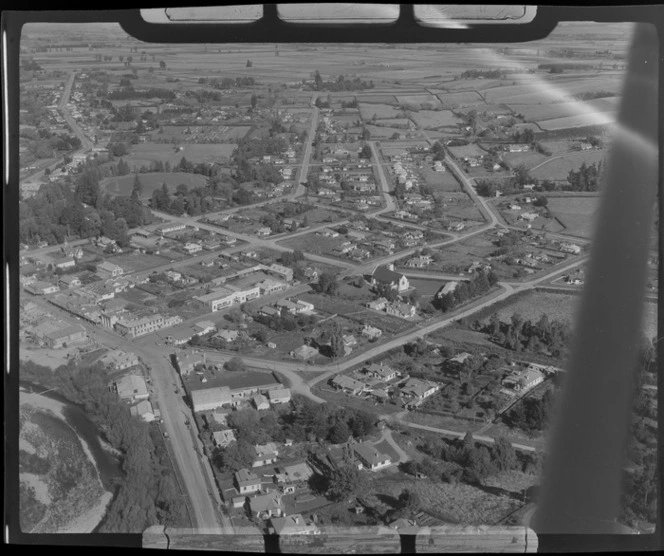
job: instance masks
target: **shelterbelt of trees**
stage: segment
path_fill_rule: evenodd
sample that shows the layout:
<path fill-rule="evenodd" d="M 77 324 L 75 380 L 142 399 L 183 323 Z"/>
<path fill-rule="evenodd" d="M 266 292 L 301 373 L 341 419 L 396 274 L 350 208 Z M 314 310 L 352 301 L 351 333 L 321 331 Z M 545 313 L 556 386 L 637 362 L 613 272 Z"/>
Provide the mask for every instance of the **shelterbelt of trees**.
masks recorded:
<path fill-rule="evenodd" d="M 167 454 L 158 430 L 154 429 L 138 418 L 131 416 L 128 406 L 109 390 L 103 365 L 79 365 L 71 363 L 54 370 L 29 362 L 21 362 L 21 379 L 49 388 L 54 388 L 63 396 L 72 402 L 82 406 L 88 416 L 97 426 L 108 442 L 122 453 L 122 476 L 117 481 L 116 493 L 100 526 L 100 533 L 139 533 L 151 525 L 162 524 L 175 527 L 189 526 L 188 519 Z"/>

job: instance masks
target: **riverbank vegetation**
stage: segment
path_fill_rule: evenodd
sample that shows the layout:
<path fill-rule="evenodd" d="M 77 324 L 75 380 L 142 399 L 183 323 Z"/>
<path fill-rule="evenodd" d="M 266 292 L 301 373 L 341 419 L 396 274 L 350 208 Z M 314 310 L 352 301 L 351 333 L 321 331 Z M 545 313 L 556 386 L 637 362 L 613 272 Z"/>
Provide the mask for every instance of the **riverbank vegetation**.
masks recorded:
<path fill-rule="evenodd" d="M 150 525 L 161 524 L 169 526 L 189 526 L 188 519 L 166 451 L 155 446 L 158 436 L 152 433 L 149 424 L 131 416 L 128 406 L 109 390 L 106 375 L 102 366 L 80 366 L 72 363 L 60 367 L 54 371 L 30 362 L 21 362 L 21 379 L 55 389 L 63 396 L 72 402 L 81 406 L 92 421 L 101 431 L 110 444 L 122 453 L 122 476 L 118 478 L 116 494 L 99 529 L 103 533 L 132 533 L 141 532 Z"/>

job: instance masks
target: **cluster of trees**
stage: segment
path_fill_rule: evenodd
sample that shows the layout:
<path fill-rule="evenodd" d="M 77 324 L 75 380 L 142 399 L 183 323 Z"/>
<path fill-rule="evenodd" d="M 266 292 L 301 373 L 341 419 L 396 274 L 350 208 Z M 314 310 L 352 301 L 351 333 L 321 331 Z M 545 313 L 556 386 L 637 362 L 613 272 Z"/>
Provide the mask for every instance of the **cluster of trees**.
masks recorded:
<path fill-rule="evenodd" d="M 285 266 L 291 267 L 295 265 L 299 262 L 306 260 L 304 254 L 301 250 L 295 250 L 291 252 L 287 251 L 283 252 L 280 258 L 280 263 Z"/>
<path fill-rule="evenodd" d="M 276 183 L 281 181 L 281 176 L 274 165 L 260 162 L 257 164 L 250 163 L 249 159 L 269 155 L 279 155 L 288 148 L 288 144 L 287 140 L 281 137 L 264 135 L 260 138 L 254 137 L 240 139 L 237 148 L 233 153 L 232 157 L 232 161 L 234 165 L 234 175 L 238 182 L 245 182 L 255 180 L 259 182 L 269 182 Z"/>
<path fill-rule="evenodd" d="M 358 77 L 351 79 L 346 78 L 344 75 L 340 75 L 335 79 L 331 77 L 329 81 L 324 81 L 318 69 L 314 74 L 314 78 L 313 89 L 317 91 L 341 91 L 360 90 L 374 88 L 374 84 L 371 80 L 368 82 L 362 80 Z"/>
<path fill-rule="evenodd" d="M 502 420 L 509 426 L 519 428 L 525 431 L 543 431 L 549 426 L 554 408 L 555 396 L 555 391 L 549 388 L 541 398 L 529 397 L 524 398 L 511 409 L 502 416 Z"/>
<path fill-rule="evenodd" d="M 103 235 L 115 240 L 121 248 L 129 244 L 128 229 L 151 223 L 153 219 L 151 211 L 141 203 L 137 189 L 133 190 L 130 197 L 102 195 L 99 189 L 99 174 L 93 167 L 78 175 L 77 183 L 73 187 L 65 183 L 54 183 L 40 189 L 37 194 L 19 203 L 19 233 L 20 241 L 30 245 L 45 241 L 50 244 L 63 243 L 66 237 L 73 235 L 85 238 Z"/>
<path fill-rule="evenodd" d="M 341 104 L 341 108 L 357 108 L 358 104 L 357 99 L 354 99 L 350 101 L 342 101 Z"/>
<path fill-rule="evenodd" d="M 364 145 L 360 151 L 359 155 L 358 155 L 360 159 L 366 159 L 370 160 L 372 157 L 372 150 L 370 146 L 368 145 Z"/>
<path fill-rule="evenodd" d="M 578 171 L 570 171 L 567 178 L 569 185 L 569 189 L 573 191 L 598 191 L 602 168 L 602 163 L 600 162 L 589 165 L 584 161 Z"/>
<path fill-rule="evenodd" d="M 293 315 L 286 309 L 282 309 L 281 314 L 277 316 L 258 314 L 258 313 L 253 316 L 254 320 L 269 327 L 272 330 L 279 332 L 284 330 L 287 331 L 292 331 L 298 329 L 302 329 L 306 327 L 311 326 L 317 322 L 316 318 L 312 315 L 301 314 Z"/>
<path fill-rule="evenodd" d="M 253 409 L 245 409 L 234 412 L 228 416 L 227 425 L 234 430 L 237 441 L 224 448 L 215 449 L 212 459 L 213 464 L 221 471 L 235 471 L 251 465 L 256 454 L 253 445 L 271 441 L 283 442 L 288 438 L 296 442 L 321 440 L 333 443 L 346 442 L 351 436 L 360 439 L 375 433 L 374 418 L 368 413 L 358 410 L 327 404 L 318 404 L 301 396 L 295 396 L 292 401 L 293 412 L 278 412 L 272 409 L 260 411 Z"/>
<path fill-rule="evenodd" d="M 500 69 L 486 70 L 470 69 L 466 70 L 460 74 L 460 79 L 475 79 L 479 78 L 492 79 L 498 79 L 502 77 L 507 71 Z"/>
<path fill-rule="evenodd" d="M 468 432 L 463 439 L 428 439 L 417 447 L 430 457 L 424 458 L 421 463 L 409 462 L 405 467 L 405 471 L 412 474 L 422 473 L 431 479 L 453 483 L 460 481 L 469 484 L 481 484 L 482 480 L 499 472 L 521 469 L 522 464 L 512 444 L 505 437 L 500 437 L 489 447 L 475 443 L 472 433 Z M 444 471 L 434 460 L 445 462 Z"/>
<path fill-rule="evenodd" d="M 324 272 L 319 275 L 318 283 L 315 286 L 315 290 L 319 293 L 323 293 L 329 295 L 337 295 L 339 286 L 335 275 L 328 272 Z"/>
<path fill-rule="evenodd" d="M 131 416 L 128 406 L 113 393 L 109 391 L 105 369 L 99 364 L 92 366 L 78 366 L 74 364 L 59 367 L 55 372 L 30 362 L 22 362 L 21 376 L 33 383 L 58 390 L 61 395 L 81 406 L 89 417 L 103 433 L 110 444 L 122 453 L 122 475 L 118 480 L 118 490 L 109 507 L 100 528 L 102 533 L 132 533 L 141 532 L 151 525 L 186 526 L 188 518 L 169 461 L 158 432 L 139 419 Z"/>
<path fill-rule="evenodd" d="M 37 131 L 26 129 L 21 132 L 22 137 L 30 139 L 27 146 L 29 152 L 37 158 L 50 158 L 56 155 L 56 151 L 67 152 L 75 150 L 80 148 L 81 142 L 79 138 L 75 136 L 62 133 L 58 134 L 52 132 L 45 128 L 39 128 Z"/>
<path fill-rule="evenodd" d="M 483 331 L 490 334 L 494 342 L 508 349 L 518 352 L 546 353 L 558 358 L 564 355 L 572 337 L 572 328 L 570 322 L 550 321 L 547 315 L 543 314 L 538 322 L 534 323 L 530 320 L 526 320 L 517 313 L 513 313 L 509 323 L 502 322 L 494 312 Z"/>
<path fill-rule="evenodd" d="M 518 130 L 514 131 L 512 135 L 514 141 L 518 143 L 525 143 L 530 144 L 534 142 L 534 131 L 529 128 L 524 128 L 526 129 Z"/>
<path fill-rule="evenodd" d="M 433 302 L 435 307 L 440 309 L 445 313 L 464 303 L 476 297 L 482 296 L 490 290 L 499 281 L 497 276 L 492 270 L 487 273 L 480 270 L 467 282 L 460 282 L 454 290 L 441 297 L 436 296 Z"/>
<path fill-rule="evenodd" d="M 109 100 L 119 100 L 142 99 L 158 98 L 163 101 L 171 101 L 176 98 L 176 94 L 173 90 L 158 88 L 151 88 L 143 90 L 135 89 L 131 86 L 125 86 L 108 93 L 107 98 Z"/>

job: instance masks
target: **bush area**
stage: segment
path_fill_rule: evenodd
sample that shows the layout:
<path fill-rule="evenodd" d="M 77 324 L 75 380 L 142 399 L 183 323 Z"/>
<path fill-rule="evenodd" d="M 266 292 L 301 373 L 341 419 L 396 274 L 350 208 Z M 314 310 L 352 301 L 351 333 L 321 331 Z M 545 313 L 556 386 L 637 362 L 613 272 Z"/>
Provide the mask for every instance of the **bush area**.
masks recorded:
<path fill-rule="evenodd" d="M 70 401 L 82 406 L 90 418 L 98 427 L 111 445 L 123 453 L 122 466 L 123 476 L 119 479 L 117 492 L 98 531 L 105 533 L 139 533 L 151 525 L 162 524 L 169 526 L 188 526 L 188 519 L 163 443 L 157 448 L 154 442 L 157 433 L 151 431 L 149 425 L 130 415 L 128 406 L 109 391 L 105 371 L 102 365 L 80 366 L 71 363 L 60 367 L 54 371 L 31 362 L 21 362 L 21 378 L 56 390 Z"/>

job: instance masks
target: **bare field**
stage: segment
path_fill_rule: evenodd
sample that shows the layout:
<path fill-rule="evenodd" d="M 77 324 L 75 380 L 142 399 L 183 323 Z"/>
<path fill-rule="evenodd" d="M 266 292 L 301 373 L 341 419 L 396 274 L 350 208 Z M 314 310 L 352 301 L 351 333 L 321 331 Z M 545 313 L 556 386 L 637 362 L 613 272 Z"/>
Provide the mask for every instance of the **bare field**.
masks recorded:
<path fill-rule="evenodd" d="M 484 104 L 484 100 L 478 92 L 474 91 L 466 91 L 468 92 L 450 93 L 442 93 L 437 95 L 438 99 L 440 100 L 444 107 L 449 108 L 460 106 L 471 105 Z"/>
<path fill-rule="evenodd" d="M 403 95 L 397 95 L 396 98 L 399 103 L 408 104 L 414 104 L 418 105 L 427 103 L 432 105 L 433 108 L 441 104 L 439 100 L 436 96 L 426 93 L 421 94 Z"/>
<path fill-rule="evenodd" d="M 553 158 L 548 162 L 531 172 L 531 177 L 539 179 L 566 180 L 571 170 L 577 171 L 583 162 L 589 165 L 603 161 L 606 155 L 606 150 L 574 152 L 562 155 L 558 158 Z"/>

